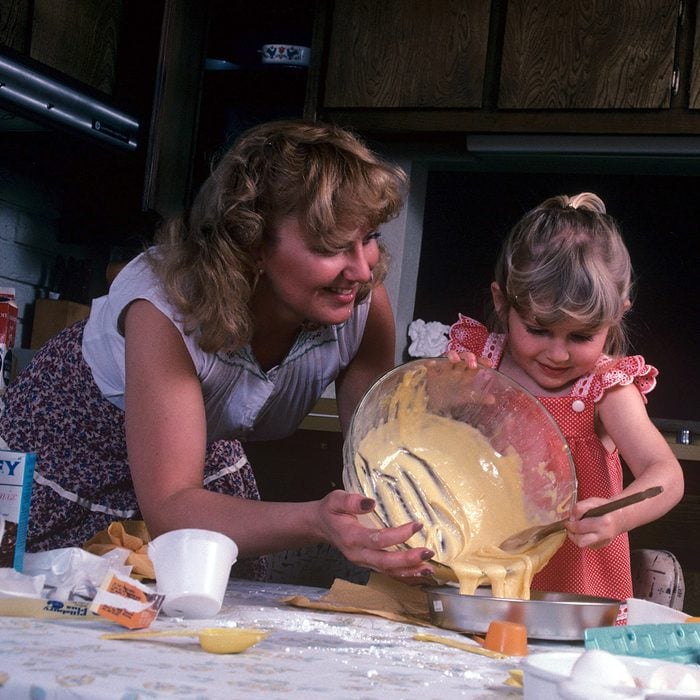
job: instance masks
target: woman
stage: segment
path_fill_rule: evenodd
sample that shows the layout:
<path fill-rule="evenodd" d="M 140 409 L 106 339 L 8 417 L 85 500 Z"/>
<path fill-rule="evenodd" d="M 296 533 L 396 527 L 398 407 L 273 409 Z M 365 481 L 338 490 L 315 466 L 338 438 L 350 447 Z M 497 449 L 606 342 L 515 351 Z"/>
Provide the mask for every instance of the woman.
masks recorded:
<path fill-rule="evenodd" d="M 64 331 L 46 345 L 7 392 L 0 433 L 14 450 L 38 452 L 27 551 L 79 545 L 117 518 L 144 518 L 152 537 L 175 528 L 198 527 L 222 532 L 236 540 L 241 558 L 323 542 L 332 544 L 357 565 L 401 576 L 425 575 L 432 552 L 426 549 L 386 550 L 405 541 L 421 527 L 417 522 L 379 531 L 361 527 L 356 516 L 374 509 L 373 500 L 336 490 L 320 500 L 303 503 L 261 503 L 252 471 L 238 440 L 281 438 L 292 433 L 328 385 L 335 381 L 340 418 L 344 431 L 358 401 L 373 379 L 393 365 L 394 319 L 382 281 L 387 266 L 377 227 L 397 214 L 402 206 L 404 174 L 382 162 L 346 130 L 327 125 L 293 121 L 265 124 L 250 129 L 225 153 L 200 191 L 190 211 L 163 227 L 153 248 L 133 260 L 114 280 L 107 296 L 94 300 L 89 319 Z"/>

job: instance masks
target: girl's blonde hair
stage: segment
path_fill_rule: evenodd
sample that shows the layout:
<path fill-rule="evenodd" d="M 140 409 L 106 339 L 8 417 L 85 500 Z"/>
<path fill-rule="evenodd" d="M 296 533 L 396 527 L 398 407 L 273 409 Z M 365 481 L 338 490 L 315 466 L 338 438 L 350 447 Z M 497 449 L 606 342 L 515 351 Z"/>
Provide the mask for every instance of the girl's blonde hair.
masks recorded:
<path fill-rule="evenodd" d="M 253 324 L 249 304 L 259 272 L 256 262 L 262 244 L 275 245 L 276 225 L 284 216 L 297 215 L 313 249 L 331 252 L 348 243 L 360 228 L 370 230 L 396 216 L 402 207 L 406 177 L 401 169 L 380 160 L 355 135 L 337 126 L 301 120 L 286 120 L 258 125 L 244 132 L 221 158 L 200 190 L 189 212 L 165 224 L 155 240 L 159 244 L 150 258 L 168 299 L 180 311 L 187 332 L 199 331 L 199 345 L 204 351 L 235 350 L 251 339 Z M 371 280 L 357 296 L 357 304 L 366 297 L 371 287 L 380 283 L 386 275 L 389 255 L 380 244 L 380 256 Z"/>
<path fill-rule="evenodd" d="M 525 215 L 511 230 L 501 250 L 495 269 L 495 278 L 505 299 L 505 306 L 495 320 L 498 329 L 504 330 L 508 309 L 513 308 L 520 316 L 533 318 L 545 328 L 563 321 L 573 321 L 591 330 L 610 324 L 604 352 L 616 356 L 624 354 L 628 345 L 622 317 L 630 306 L 633 287 L 631 260 L 616 222 L 606 211 L 604 202 L 594 193 L 584 192 L 574 196 L 563 195 L 548 199 Z"/>

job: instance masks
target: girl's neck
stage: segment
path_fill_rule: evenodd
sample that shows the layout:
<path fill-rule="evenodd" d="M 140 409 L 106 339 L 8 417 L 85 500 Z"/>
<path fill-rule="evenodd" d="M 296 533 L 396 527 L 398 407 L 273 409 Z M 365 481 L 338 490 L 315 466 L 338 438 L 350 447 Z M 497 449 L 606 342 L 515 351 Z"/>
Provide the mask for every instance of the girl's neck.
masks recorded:
<path fill-rule="evenodd" d="M 569 383 L 555 391 L 544 388 L 532 379 L 513 359 L 506 344 L 498 370 L 506 376 L 515 381 L 528 391 L 535 396 L 566 396 L 570 393 L 573 383 Z"/>

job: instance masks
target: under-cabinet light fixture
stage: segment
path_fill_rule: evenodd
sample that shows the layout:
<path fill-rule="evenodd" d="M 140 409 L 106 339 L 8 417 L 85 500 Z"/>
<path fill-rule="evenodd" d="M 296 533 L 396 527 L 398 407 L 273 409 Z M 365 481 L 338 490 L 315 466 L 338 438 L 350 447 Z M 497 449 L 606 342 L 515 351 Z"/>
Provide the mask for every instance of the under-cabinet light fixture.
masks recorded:
<path fill-rule="evenodd" d="M 587 135 L 547 134 L 479 134 L 466 136 L 467 151 L 471 154 L 521 154 L 584 155 L 588 154 L 597 155 L 674 156 L 700 156 L 700 137 L 680 135 Z"/>
<path fill-rule="evenodd" d="M 7 105 L 14 105 L 24 113 L 52 123 L 56 123 L 116 147 L 132 151 L 138 147 L 139 124 L 138 120 L 95 96 L 91 95 L 87 89 L 80 89 L 50 74 L 37 62 L 4 49 L 0 54 L 0 98 Z"/>

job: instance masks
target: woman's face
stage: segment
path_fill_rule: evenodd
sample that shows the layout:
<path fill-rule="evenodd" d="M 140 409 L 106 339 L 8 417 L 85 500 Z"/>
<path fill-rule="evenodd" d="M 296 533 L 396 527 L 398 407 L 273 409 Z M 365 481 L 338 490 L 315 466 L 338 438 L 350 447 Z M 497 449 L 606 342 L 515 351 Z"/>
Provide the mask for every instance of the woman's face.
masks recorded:
<path fill-rule="evenodd" d="M 322 324 L 338 324 L 347 320 L 353 310 L 356 296 L 360 287 L 371 279 L 372 270 L 379 260 L 378 232 L 358 229 L 344 247 L 329 252 L 314 249 L 296 217 L 290 216 L 281 220 L 274 235 L 274 244 L 266 245 L 262 252 L 261 267 L 264 272 L 259 283 L 259 300 L 264 306 L 265 312 L 276 315 L 280 321 L 296 325 L 306 321 Z"/>

